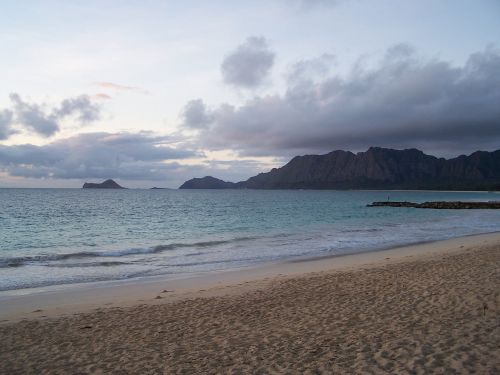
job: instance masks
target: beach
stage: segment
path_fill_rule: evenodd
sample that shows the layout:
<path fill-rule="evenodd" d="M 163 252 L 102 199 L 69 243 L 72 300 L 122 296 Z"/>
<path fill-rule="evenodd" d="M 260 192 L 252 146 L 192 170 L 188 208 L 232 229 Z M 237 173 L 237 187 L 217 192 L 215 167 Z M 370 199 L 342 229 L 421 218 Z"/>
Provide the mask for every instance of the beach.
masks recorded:
<path fill-rule="evenodd" d="M 0 29 L 2 43 L 0 103 L 0 375 L 163 375 L 178 374 L 339 375 L 500 375 L 500 1 L 346 1 L 342 0 L 234 1 L 24 1 L 2 1 Z"/>
<path fill-rule="evenodd" d="M 78 286 L 29 294 L 13 294 L 0 298 L 0 374 L 93 374 L 250 373 L 411 374 L 494 374 L 500 371 L 500 234 L 493 233 L 405 247 L 344 256 L 306 259 L 177 280 L 152 279 L 147 281 L 116 284 Z"/>

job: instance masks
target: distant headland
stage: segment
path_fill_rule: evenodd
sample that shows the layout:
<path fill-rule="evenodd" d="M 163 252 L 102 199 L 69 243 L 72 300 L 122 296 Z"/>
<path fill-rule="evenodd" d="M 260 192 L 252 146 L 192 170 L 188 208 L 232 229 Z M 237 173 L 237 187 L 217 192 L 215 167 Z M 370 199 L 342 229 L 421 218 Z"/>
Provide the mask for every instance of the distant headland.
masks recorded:
<path fill-rule="evenodd" d="M 500 191 L 500 149 L 492 152 L 477 151 L 467 156 L 463 155 L 450 159 L 438 158 L 424 153 L 416 149 L 399 150 L 376 147 L 371 147 L 365 152 L 354 153 L 340 150 L 323 155 L 311 155 L 297 156 L 281 168 L 275 168 L 266 173 L 261 173 L 244 181 L 235 183 L 225 181 L 209 176 L 191 179 L 180 186 L 180 189 L 364 189 L 439 190 L 467 190 Z"/>
<path fill-rule="evenodd" d="M 108 179 L 101 183 L 89 183 L 85 182 L 82 188 L 85 189 L 125 189 L 125 188 L 121 186 L 113 180 L 112 179 Z"/>

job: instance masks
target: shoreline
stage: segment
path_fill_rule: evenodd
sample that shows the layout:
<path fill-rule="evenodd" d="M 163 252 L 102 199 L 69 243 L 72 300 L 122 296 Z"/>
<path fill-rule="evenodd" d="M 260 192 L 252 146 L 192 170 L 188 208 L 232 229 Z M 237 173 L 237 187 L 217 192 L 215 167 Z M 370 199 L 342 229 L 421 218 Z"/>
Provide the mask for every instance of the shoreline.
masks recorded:
<path fill-rule="evenodd" d="M 186 275 L 174 279 L 163 276 L 155 276 L 142 279 L 119 280 L 79 284 L 68 284 L 0 292 L 0 324 L 17 322 L 22 320 L 47 319 L 95 311 L 108 308 L 129 307 L 146 304 L 153 305 L 171 303 L 201 297 L 205 298 L 239 294 L 264 288 L 279 280 L 304 277 L 319 273 L 328 273 L 364 269 L 409 261 L 416 261 L 435 256 L 462 252 L 479 245 L 500 244 L 500 232 L 462 236 L 445 240 L 425 242 L 399 247 L 367 251 L 344 255 L 334 255 L 287 260 L 236 269 Z"/>
<path fill-rule="evenodd" d="M 485 193 L 500 194 L 500 190 L 456 190 L 410 189 L 305 189 L 301 188 L 291 189 L 260 189 L 238 188 L 210 189 L 186 189 L 163 187 L 161 188 L 147 187 L 141 188 L 133 188 L 115 189 L 118 190 L 158 190 L 181 191 L 194 191 L 201 190 L 206 191 L 229 190 L 236 191 L 236 190 L 243 191 L 248 190 L 257 191 L 296 191 L 300 190 L 309 191 L 369 191 L 378 192 L 382 191 L 407 192 L 435 192 L 458 193 Z M 0 185 L 0 189 L 35 189 L 39 190 L 43 189 L 76 190 L 83 190 L 82 186 L 78 187 L 17 187 L 7 186 L 1 187 Z M 99 189 L 102 190 L 111 190 L 109 189 Z"/>
<path fill-rule="evenodd" d="M 197 373 L 208 374 L 250 373 L 261 374 L 389 374 L 495 374 L 500 372 L 500 232 L 348 256 L 275 265 L 246 272 L 224 273 L 202 286 L 199 279 L 191 285 L 183 284 L 183 289 L 161 292 L 167 284 L 132 285 L 92 293 L 96 304 L 95 295 L 118 297 L 119 290 L 129 299 L 109 305 L 102 303 L 92 310 L 83 298 L 72 313 L 54 310 L 51 318 L 48 311 L 34 311 L 28 319 L 0 325 L 0 374 L 106 374 L 110 373 L 145 374 Z M 57 300 L 52 296 L 45 301 L 62 304 L 67 296 Z M 82 293 L 75 293 L 72 297 L 83 297 Z M 135 295 L 144 301 L 133 300 Z"/>

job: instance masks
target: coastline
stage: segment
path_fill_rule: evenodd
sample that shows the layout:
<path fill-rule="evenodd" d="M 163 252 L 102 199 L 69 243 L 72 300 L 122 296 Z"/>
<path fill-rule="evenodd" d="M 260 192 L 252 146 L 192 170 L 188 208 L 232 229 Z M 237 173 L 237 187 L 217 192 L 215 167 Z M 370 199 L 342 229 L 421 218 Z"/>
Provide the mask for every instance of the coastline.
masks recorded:
<path fill-rule="evenodd" d="M 174 279 L 158 276 L 136 279 L 61 285 L 0 292 L 0 324 L 16 322 L 23 320 L 48 319 L 112 308 L 131 307 L 144 304 L 153 305 L 177 302 L 201 297 L 205 298 L 239 294 L 267 287 L 279 280 L 304 277 L 320 273 L 327 273 L 365 269 L 403 262 L 423 260 L 437 256 L 463 252 L 481 245 L 500 245 L 500 232 L 464 236 L 438 241 L 426 242 L 405 246 L 341 255 L 293 259 L 237 269 L 187 275 Z"/>

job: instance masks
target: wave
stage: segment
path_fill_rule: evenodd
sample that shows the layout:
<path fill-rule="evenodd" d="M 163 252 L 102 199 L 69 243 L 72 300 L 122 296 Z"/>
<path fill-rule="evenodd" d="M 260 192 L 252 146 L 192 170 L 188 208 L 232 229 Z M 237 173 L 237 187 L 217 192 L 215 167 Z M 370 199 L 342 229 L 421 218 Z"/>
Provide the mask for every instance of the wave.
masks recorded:
<path fill-rule="evenodd" d="M 133 248 L 117 250 L 97 251 L 87 251 L 71 253 L 57 254 L 49 254 L 18 257 L 0 257 L 0 268 L 19 267 L 31 264 L 46 263 L 50 262 L 63 261 L 71 259 L 93 258 L 100 257 L 121 257 L 130 255 L 159 253 L 184 248 L 204 248 L 217 246 L 237 242 L 251 240 L 255 237 L 239 237 L 228 240 L 222 240 L 206 241 L 191 243 L 175 243 L 144 248 Z M 62 264 L 58 266 L 64 267 L 66 265 Z M 49 264 L 43 264 L 47 266 Z"/>
<path fill-rule="evenodd" d="M 96 262 L 74 263 L 52 264 L 48 264 L 45 266 L 49 267 L 62 268 L 77 268 L 98 267 L 108 267 L 131 264 L 129 262 L 109 261 L 105 261 L 101 262 Z"/>
<path fill-rule="evenodd" d="M 381 228 L 364 228 L 360 229 L 345 229 L 341 230 L 341 232 L 346 233 L 360 233 L 379 232 L 384 230 Z M 393 226 L 391 225 L 386 225 L 389 226 Z"/>

